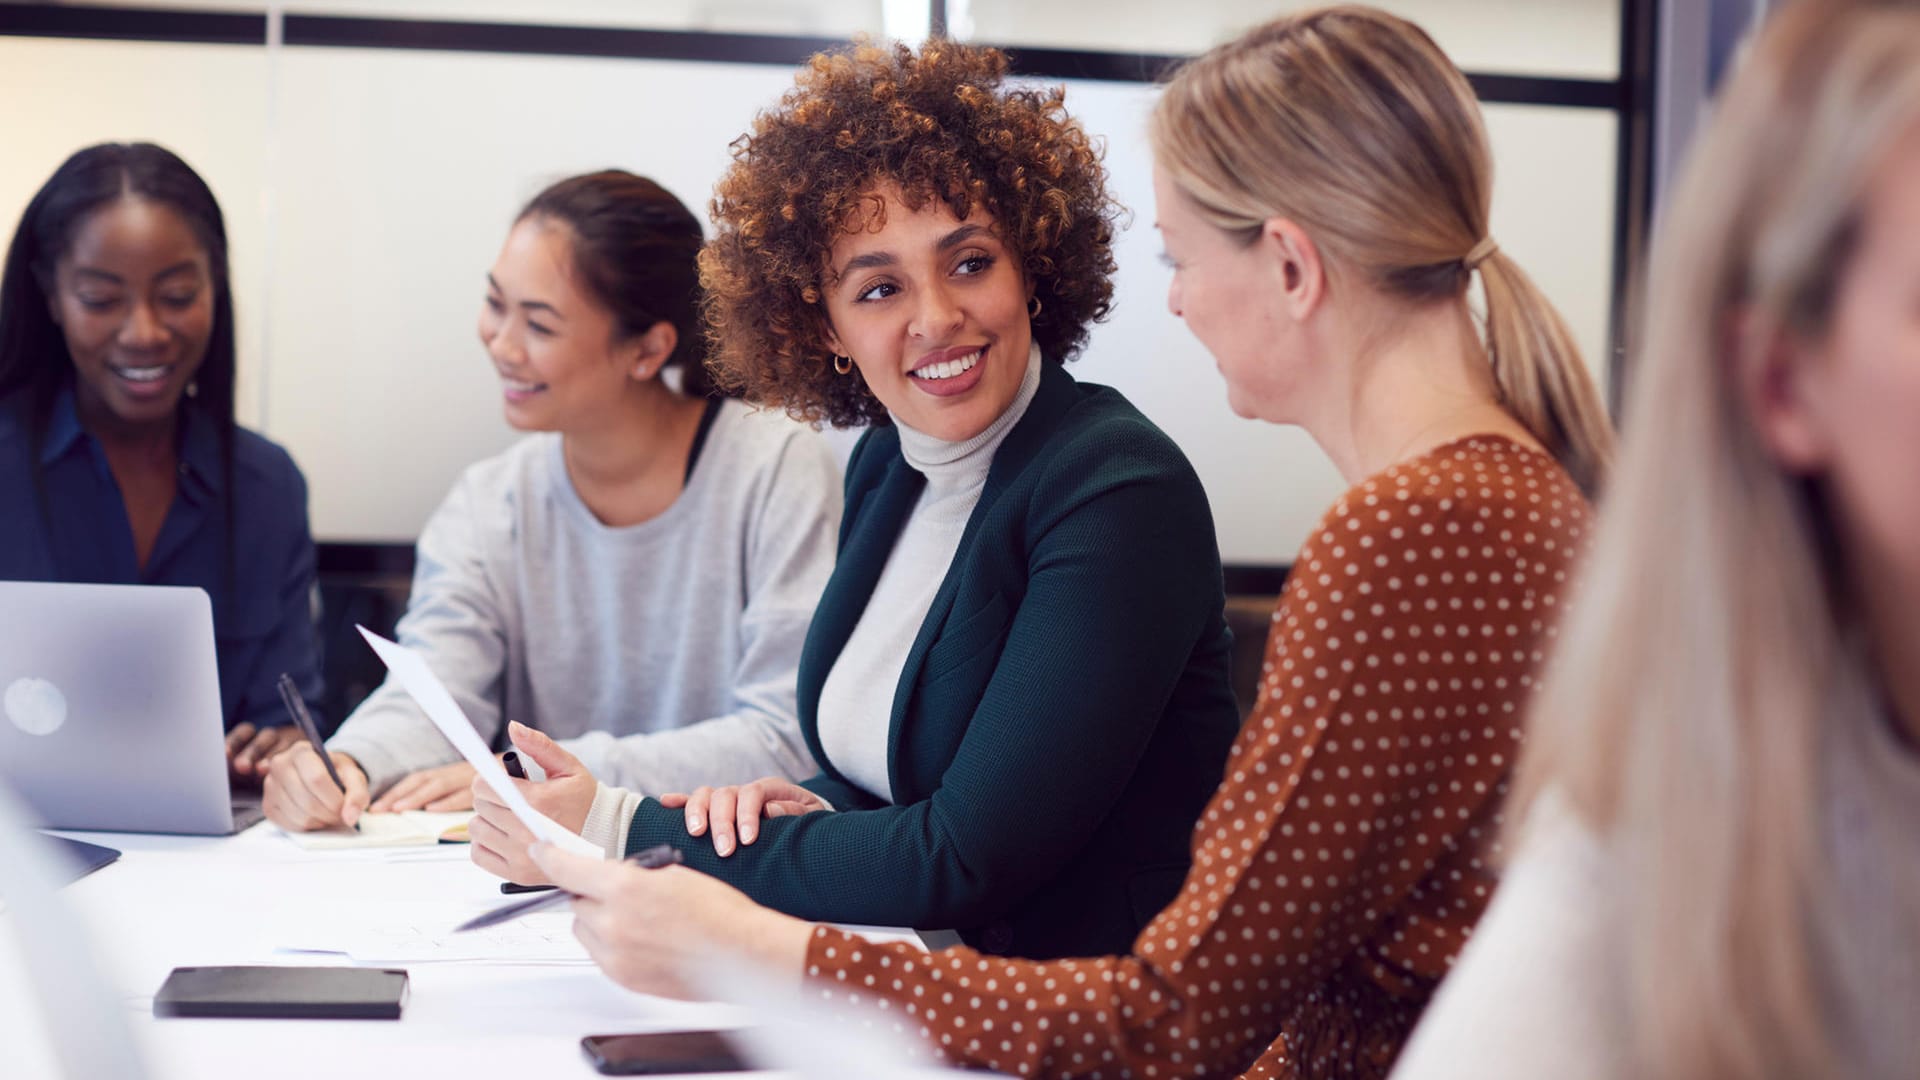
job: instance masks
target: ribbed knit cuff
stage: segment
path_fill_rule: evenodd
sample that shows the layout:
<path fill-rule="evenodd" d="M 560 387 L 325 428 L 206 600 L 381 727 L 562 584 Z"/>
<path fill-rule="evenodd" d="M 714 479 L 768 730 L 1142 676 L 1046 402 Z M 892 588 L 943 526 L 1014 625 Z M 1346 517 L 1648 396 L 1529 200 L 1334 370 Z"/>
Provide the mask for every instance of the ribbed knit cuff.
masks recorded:
<path fill-rule="evenodd" d="M 599 847 L 610 858 L 623 858 L 626 837 L 632 816 L 632 807 L 636 807 L 641 796 L 621 788 L 600 783 L 580 833 L 583 838 Z"/>

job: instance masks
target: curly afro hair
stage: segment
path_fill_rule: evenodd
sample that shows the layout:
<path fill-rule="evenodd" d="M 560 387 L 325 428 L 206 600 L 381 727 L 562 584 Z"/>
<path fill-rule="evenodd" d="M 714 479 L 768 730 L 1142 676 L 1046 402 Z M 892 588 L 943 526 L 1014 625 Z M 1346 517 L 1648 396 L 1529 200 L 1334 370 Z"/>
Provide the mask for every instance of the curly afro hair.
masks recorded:
<path fill-rule="evenodd" d="M 918 51 L 859 42 L 849 49 L 814 56 L 775 110 L 764 112 L 733 146 L 734 162 L 717 187 L 710 209 L 718 230 L 699 256 L 711 350 L 708 363 L 719 385 L 804 420 L 838 427 L 888 423 L 888 414 L 857 372 L 843 377 L 834 371 L 823 292 L 828 254 L 840 235 L 885 223 L 875 187 L 892 183 L 912 211 L 939 199 L 959 219 L 984 206 L 1041 304 L 1031 332 L 1047 362 L 1064 362 L 1083 346 L 1089 325 L 1110 311 L 1114 262 L 1111 246 L 1120 207 L 1107 193 L 1099 149 L 1063 108 L 1064 90 L 1004 88 L 1008 60 L 1000 50 L 931 40 Z"/>

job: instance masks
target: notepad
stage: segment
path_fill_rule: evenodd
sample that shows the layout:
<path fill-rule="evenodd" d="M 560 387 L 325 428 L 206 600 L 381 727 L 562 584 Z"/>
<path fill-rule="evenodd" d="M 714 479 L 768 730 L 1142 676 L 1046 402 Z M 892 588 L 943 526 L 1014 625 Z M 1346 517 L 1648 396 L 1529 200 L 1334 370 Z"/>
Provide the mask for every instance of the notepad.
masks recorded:
<path fill-rule="evenodd" d="M 437 844 L 443 836 L 457 829 L 459 840 L 466 840 L 465 827 L 473 811 L 437 812 L 410 810 L 399 812 L 364 813 L 360 818 L 360 830 L 340 829 L 286 833 L 296 844 L 307 850 L 327 850 L 427 846 Z"/>

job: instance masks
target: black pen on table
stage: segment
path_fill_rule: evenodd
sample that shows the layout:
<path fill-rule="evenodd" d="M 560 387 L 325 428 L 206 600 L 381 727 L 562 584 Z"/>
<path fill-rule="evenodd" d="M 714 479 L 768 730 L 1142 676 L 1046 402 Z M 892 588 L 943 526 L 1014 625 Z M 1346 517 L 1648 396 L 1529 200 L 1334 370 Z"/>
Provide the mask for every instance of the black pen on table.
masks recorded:
<path fill-rule="evenodd" d="M 502 754 L 502 763 L 505 770 L 510 777 L 518 779 L 530 779 L 520 761 L 516 750 L 509 749 Z M 528 885 L 509 881 L 500 883 L 500 893 L 507 894 L 547 891 L 556 888 L 551 885 Z"/>
<path fill-rule="evenodd" d="M 506 905 L 480 915 L 457 926 L 453 932 L 461 932 L 493 926 L 532 912 L 545 909 L 573 899 L 577 895 L 555 888 L 551 893 Z M 645 869 L 655 869 L 682 863 L 684 858 L 679 850 L 667 844 L 659 844 L 634 853 L 623 860 Z"/>
<path fill-rule="evenodd" d="M 348 792 L 343 780 L 325 747 L 314 720 L 308 711 L 295 683 L 289 674 L 283 672 L 278 679 L 276 685 L 283 702 L 295 725 L 317 753 L 331 778 L 344 796 Z M 352 827 L 356 832 L 361 830 L 357 820 Z"/>

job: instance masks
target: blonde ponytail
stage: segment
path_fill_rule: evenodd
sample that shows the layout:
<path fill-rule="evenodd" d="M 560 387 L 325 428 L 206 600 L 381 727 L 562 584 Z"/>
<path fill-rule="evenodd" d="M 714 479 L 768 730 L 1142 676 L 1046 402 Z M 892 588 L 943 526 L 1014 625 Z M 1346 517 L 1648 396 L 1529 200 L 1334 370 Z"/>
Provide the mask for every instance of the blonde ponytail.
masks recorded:
<path fill-rule="evenodd" d="M 1478 266 L 1485 294 L 1487 347 L 1495 380 L 1506 408 L 1562 465 L 1581 488 L 1592 496 L 1610 469 L 1613 453 L 1613 432 L 1598 390 L 1582 363 L 1578 349 L 1562 317 L 1523 270 L 1509 258 L 1496 251 Z"/>
<path fill-rule="evenodd" d="M 1486 338 L 1495 380 L 1508 408 L 1591 495 L 1604 481 L 1612 456 L 1612 433 L 1596 387 L 1561 317 L 1517 265 L 1488 239 L 1492 165 L 1477 101 L 1465 77 L 1418 26 L 1374 9 L 1345 5 L 1278 18 L 1184 66 L 1168 84 L 1149 125 L 1156 161 L 1205 220 L 1232 236 L 1250 240 L 1271 217 L 1286 217 L 1307 229 L 1321 248 L 1389 294 L 1419 302 L 1463 297 L 1477 265 L 1487 291 Z"/>

